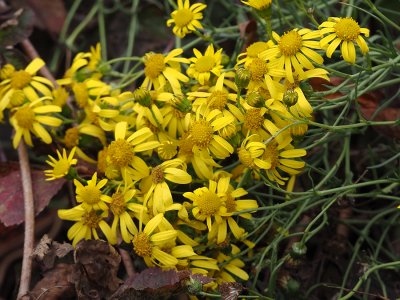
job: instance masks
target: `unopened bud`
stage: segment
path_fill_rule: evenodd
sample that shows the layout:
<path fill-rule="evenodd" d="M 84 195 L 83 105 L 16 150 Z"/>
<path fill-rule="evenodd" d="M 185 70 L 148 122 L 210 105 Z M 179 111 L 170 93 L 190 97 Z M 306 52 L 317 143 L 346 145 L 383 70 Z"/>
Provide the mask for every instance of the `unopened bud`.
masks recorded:
<path fill-rule="evenodd" d="M 16 107 L 20 106 L 24 103 L 25 99 L 25 93 L 20 90 L 15 90 L 10 97 L 10 104 L 14 107 Z"/>
<path fill-rule="evenodd" d="M 263 96 L 257 91 L 252 91 L 247 94 L 245 99 L 248 105 L 255 107 L 263 107 L 264 105 L 265 100 Z"/>
<path fill-rule="evenodd" d="M 150 93 L 147 89 L 143 88 L 137 88 L 133 93 L 133 99 L 141 105 L 146 107 L 150 107 L 152 103 L 152 99 Z"/>
<path fill-rule="evenodd" d="M 13 72 L 14 74 L 15 70 L 14 66 L 10 64 L 5 64 L 0 70 L 0 79 L 3 80 L 10 78 L 12 74 Z"/>
<path fill-rule="evenodd" d="M 283 102 L 289 107 L 290 107 L 296 104 L 298 100 L 298 94 L 295 90 L 291 89 L 289 89 L 285 91 L 283 98 Z"/>
<path fill-rule="evenodd" d="M 235 83 L 237 86 L 239 90 L 247 87 L 250 81 L 251 75 L 250 71 L 248 69 L 241 67 L 240 67 L 236 70 L 235 79 Z"/>
<path fill-rule="evenodd" d="M 191 112 L 192 108 L 192 104 L 191 101 L 187 100 L 189 99 L 183 95 L 178 95 L 180 96 L 175 96 L 172 101 L 173 101 L 174 105 L 175 108 L 184 113 L 186 113 Z"/>

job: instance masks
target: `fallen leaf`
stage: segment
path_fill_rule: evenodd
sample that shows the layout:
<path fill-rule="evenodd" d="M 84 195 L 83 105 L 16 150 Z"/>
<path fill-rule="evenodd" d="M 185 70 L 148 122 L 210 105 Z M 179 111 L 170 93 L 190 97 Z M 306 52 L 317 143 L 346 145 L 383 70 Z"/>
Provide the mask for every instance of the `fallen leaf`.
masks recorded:
<path fill-rule="evenodd" d="M 21 224 L 24 220 L 24 208 L 23 191 L 20 171 L 18 163 L 0 163 L 0 220 L 5 226 L 9 226 Z M 32 168 L 31 173 L 35 210 L 36 216 L 44 209 L 65 183 L 65 179 L 60 179 L 50 182 L 45 180 L 45 176 L 42 170 L 33 170 Z"/>
<path fill-rule="evenodd" d="M 186 281 L 190 279 L 191 272 L 187 270 L 180 271 L 170 270 L 163 270 L 157 267 L 155 267 L 146 269 L 140 273 L 137 273 L 126 280 L 122 286 L 112 295 L 111 299 L 160 299 L 165 297 L 169 297 L 183 291 L 186 285 Z"/>
<path fill-rule="evenodd" d="M 122 281 L 117 276 L 118 269 L 121 259 L 116 249 L 107 243 L 108 242 L 97 240 L 82 240 L 77 244 L 74 256 L 77 267 L 73 278 L 75 282 L 76 291 L 79 299 L 109 299 L 109 296 L 115 292 Z"/>
<path fill-rule="evenodd" d="M 43 270 L 48 270 L 54 267 L 54 265 L 56 258 L 61 258 L 74 250 L 71 244 L 65 243 L 61 244 L 49 238 L 47 234 L 45 234 L 40 241 L 34 250 L 32 256 L 41 266 Z"/>
<path fill-rule="evenodd" d="M 74 285 L 71 279 L 71 274 L 73 274 L 75 270 L 75 265 L 71 264 L 57 264 L 55 268 L 46 272 L 43 277 L 28 294 L 30 295 L 30 299 L 44 299 L 48 300 L 69 299 L 76 299 L 76 295 Z"/>

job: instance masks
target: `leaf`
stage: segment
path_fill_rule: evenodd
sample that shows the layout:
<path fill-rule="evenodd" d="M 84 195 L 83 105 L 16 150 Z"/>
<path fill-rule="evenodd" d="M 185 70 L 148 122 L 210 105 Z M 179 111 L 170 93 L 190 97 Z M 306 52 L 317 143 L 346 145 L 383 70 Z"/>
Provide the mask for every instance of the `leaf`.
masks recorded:
<path fill-rule="evenodd" d="M 21 224 L 24 220 L 24 208 L 23 191 L 20 171 L 18 163 L 0 163 L 0 220 L 5 226 L 9 226 Z M 65 180 L 61 179 L 50 182 L 45 180 L 45 176 L 42 170 L 31 170 L 34 203 L 36 215 L 40 213 L 49 203 L 52 198 L 61 188 L 65 182 Z"/>
<path fill-rule="evenodd" d="M 61 244 L 49 238 L 46 233 L 41 239 L 39 243 L 34 250 L 32 256 L 35 260 L 41 264 L 43 270 L 48 270 L 54 267 L 54 264 L 57 257 L 61 258 L 73 251 L 72 245 L 68 243 Z"/>
<path fill-rule="evenodd" d="M 71 264 L 58 264 L 55 268 L 45 273 L 43 277 L 28 294 L 30 295 L 30 299 L 44 299 L 48 300 L 67 299 L 76 299 L 76 295 L 73 282 L 71 280 L 71 274 L 73 274 L 75 270 L 75 265 Z"/>
<path fill-rule="evenodd" d="M 114 299 L 158 299 L 171 296 L 182 291 L 186 284 L 186 281 L 190 279 L 191 272 L 187 270 L 182 271 L 168 270 L 163 270 L 157 267 L 149 268 L 127 279 L 123 285 L 121 286 L 111 298 Z"/>
<path fill-rule="evenodd" d="M 0 47 L 4 48 L 8 46 L 13 46 L 27 38 L 31 35 L 33 27 L 33 12 L 26 8 L 21 8 L 14 12 L 10 17 L 10 18 L 0 24 Z"/>
<path fill-rule="evenodd" d="M 27 0 L 27 2 L 33 11 L 34 11 L 38 21 L 39 21 L 38 27 L 48 31 L 51 34 L 59 34 L 62 30 L 67 13 L 65 7 L 63 0 Z"/>
<path fill-rule="evenodd" d="M 107 243 L 108 242 L 97 240 L 82 240 L 77 245 L 75 252 L 76 272 L 73 277 L 79 299 L 109 299 L 109 296 L 116 291 L 122 281 L 117 276 L 117 274 L 121 258 L 116 249 Z"/>

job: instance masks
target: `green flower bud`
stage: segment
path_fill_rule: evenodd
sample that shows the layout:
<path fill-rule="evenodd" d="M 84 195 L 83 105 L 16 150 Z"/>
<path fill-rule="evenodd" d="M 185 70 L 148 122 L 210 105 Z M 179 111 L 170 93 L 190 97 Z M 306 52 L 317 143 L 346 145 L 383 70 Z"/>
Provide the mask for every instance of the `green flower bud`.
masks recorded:
<path fill-rule="evenodd" d="M 295 90 L 291 89 L 289 89 L 285 91 L 283 98 L 283 102 L 289 107 L 290 107 L 296 104 L 298 100 L 298 94 Z"/>
<path fill-rule="evenodd" d="M 148 107 L 150 107 L 152 103 L 152 99 L 150 93 L 147 89 L 143 88 L 138 88 L 133 92 L 133 96 L 134 100 L 143 106 Z"/>
<path fill-rule="evenodd" d="M 240 67 L 236 70 L 235 79 L 235 83 L 237 86 L 239 90 L 247 87 L 250 81 L 251 75 L 250 71 L 248 69 L 241 67 Z"/>
<path fill-rule="evenodd" d="M 263 96 L 257 91 L 250 91 L 252 92 L 248 92 L 245 99 L 248 105 L 255 107 L 263 107 L 264 105 L 265 100 Z"/>
<path fill-rule="evenodd" d="M 183 95 L 178 95 L 180 96 L 175 96 L 172 101 L 173 101 L 174 105 L 175 108 L 184 113 L 186 113 L 191 112 L 192 108 L 192 103 Z"/>
<path fill-rule="evenodd" d="M 303 257 L 306 253 L 307 251 L 307 247 L 303 243 L 297 242 L 292 245 L 292 250 L 291 248 L 290 255 L 294 258 L 299 258 Z"/>

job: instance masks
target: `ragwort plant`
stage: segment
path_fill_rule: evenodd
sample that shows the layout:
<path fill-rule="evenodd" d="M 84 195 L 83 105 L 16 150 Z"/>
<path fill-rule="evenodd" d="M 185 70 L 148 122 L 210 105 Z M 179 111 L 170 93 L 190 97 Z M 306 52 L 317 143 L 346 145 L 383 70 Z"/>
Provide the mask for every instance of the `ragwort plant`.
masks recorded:
<path fill-rule="evenodd" d="M 55 87 L 48 79 L 35 74 L 45 63 L 40 59 L 33 60 L 25 69 L 18 70 L 8 63 L 0 69 L 0 115 L 14 127 L 13 146 L 23 143 L 33 147 L 38 139 L 47 144 L 54 143 L 60 148 L 56 158 L 51 156 L 45 173 L 49 181 L 64 177 L 73 181 L 76 195 L 76 206 L 58 210 L 59 218 L 72 222 L 66 237 L 75 245 L 82 239 L 106 239 L 110 244 L 129 248 L 132 258 L 148 267 L 157 266 L 164 269 L 187 270 L 216 279 L 197 294 L 218 298 L 218 284 L 239 281 L 247 287 L 245 298 L 317 299 L 325 288 L 338 299 L 361 298 L 373 293 L 388 298 L 393 294 L 385 280 L 391 274 L 383 271 L 400 267 L 399 257 L 393 250 L 389 237 L 398 219 L 399 197 L 395 196 L 399 183 L 398 142 L 375 132 L 372 127 L 388 128 L 398 124 L 398 120 L 374 118 L 400 95 L 387 92 L 398 83 L 399 51 L 394 41 L 400 28 L 370 1 L 351 1 L 345 4 L 334 1 L 272 1 L 260 0 L 195 3 L 188 0 L 164 2 L 170 15 L 165 25 L 176 36 L 174 48 L 164 52 L 151 51 L 140 57 L 131 55 L 136 32 L 130 32 L 126 57 L 107 60 L 103 11 L 99 10 L 100 42 L 87 52 L 79 52 Z M 236 23 L 252 18 L 258 26 L 259 39 L 246 42 L 240 34 Z M 368 116 L 360 101 L 364 95 L 381 90 L 380 103 Z M 341 278 L 324 277 L 324 260 L 321 255 L 339 265 Z M 213 25 L 212 14 L 216 7 L 225 8 L 226 20 L 219 26 Z M 85 161 L 97 169 L 93 174 L 82 176 L 76 167 L 78 161 Z M 62 37 L 71 48 L 83 27 L 75 29 L 67 38 L 67 23 Z M 86 138 L 96 142 L 96 148 L 86 148 L 83 142 Z M 363 261 L 365 272 L 357 275 L 356 268 Z M 373 227 L 381 235 L 376 239 L 370 234 Z M 377 28 L 372 34 L 368 26 L 374 21 Z M 310 278 L 303 272 L 312 272 L 317 278 Z M 93 15 L 89 14 L 82 24 L 89 22 Z M 137 7 L 139 1 L 132 1 L 132 7 Z M 70 15 L 79 7 L 73 6 Z"/>

